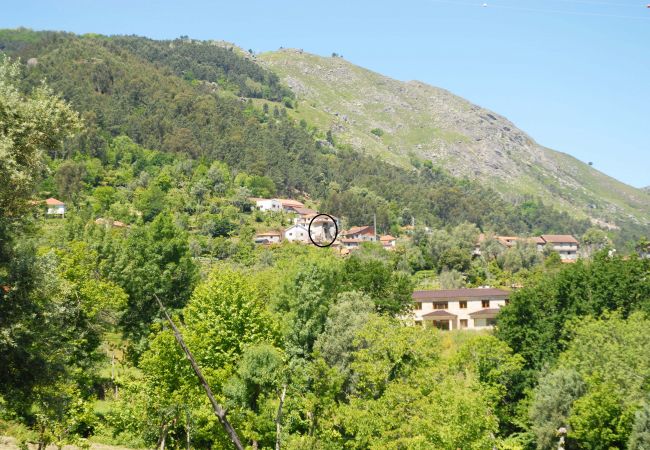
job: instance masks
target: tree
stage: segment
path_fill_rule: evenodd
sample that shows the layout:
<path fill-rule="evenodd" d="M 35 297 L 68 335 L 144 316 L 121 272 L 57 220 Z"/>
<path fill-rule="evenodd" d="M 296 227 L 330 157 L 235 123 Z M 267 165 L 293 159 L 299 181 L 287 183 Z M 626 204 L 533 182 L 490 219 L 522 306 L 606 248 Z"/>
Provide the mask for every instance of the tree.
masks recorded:
<path fill-rule="evenodd" d="M 76 196 L 84 187 L 84 179 L 86 175 L 86 169 L 83 163 L 67 160 L 58 167 L 55 175 L 57 190 L 60 196 L 65 200 L 73 200 Z"/>
<path fill-rule="evenodd" d="M 629 439 L 633 418 L 634 410 L 626 406 L 617 386 L 612 383 L 602 383 L 588 389 L 585 395 L 577 399 L 574 404 L 569 419 L 570 431 L 568 435 L 569 440 L 577 442 L 581 447 L 597 450 L 608 450 L 612 448 L 624 448 Z"/>
<path fill-rule="evenodd" d="M 530 409 L 531 429 L 535 436 L 538 450 L 551 450 L 557 448 L 557 430 L 561 427 L 567 427 L 569 414 L 575 400 L 584 394 L 586 387 L 581 375 L 574 370 L 566 369 L 564 370 L 557 370 L 547 374 L 542 378 L 534 393 L 534 400 Z"/>
<path fill-rule="evenodd" d="M 565 349 L 569 330 L 567 326 L 574 318 L 590 315 L 599 316 L 607 311 L 618 310 L 624 318 L 635 311 L 650 311 L 650 281 L 644 275 L 650 266 L 650 261 L 617 257 L 610 258 L 602 252 L 595 255 L 593 260 L 588 264 L 582 261 L 550 271 L 547 276 L 536 279 L 528 286 L 513 293 L 510 298 L 510 304 L 500 313 L 497 332 L 497 336 L 504 340 L 515 351 L 523 356 L 528 367 L 539 370 L 548 362 L 554 360 L 560 352 Z"/>
<path fill-rule="evenodd" d="M 490 335 L 479 335 L 470 337 L 467 341 L 463 342 L 451 361 L 452 367 L 460 372 L 466 373 L 471 371 L 484 388 L 484 393 L 495 407 L 495 413 L 499 421 L 502 436 L 507 436 L 518 428 L 517 401 L 522 395 L 523 368 L 524 364 L 523 358 L 515 353 L 502 341 Z"/>
<path fill-rule="evenodd" d="M 232 401 L 247 411 L 255 395 L 255 383 L 267 387 L 269 381 L 265 376 L 282 375 L 270 367 L 278 364 L 278 353 L 268 348 L 278 340 L 278 333 L 255 285 L 242 273 L 226 269 L 213 271 L 206 281 L 197 286 L 182 313 L 186 325 L 182 329 L 183 339 L 203 373 L 216 398 L 221 399 L 230 393 Z M 162 329 L 153 336 L 148 349 L 142 354 L 140 364 L 144 378 L 125 394 L 127 401 L 140 402 L 141 408 L 127 407 L 128 417 L 116 418 L 120 428 L 143 430 L 154 425 L 154 431 L 145 433 L 151 444 L 166 439 L 172 445 L 174 436 L 187 437 L 188 427 L 186 414 L 190 411 L 195 428 L 204 429 L 204 434 L 196 432 L 192 441 L 198 446 L 228 448 L 228 438 L 220 427 L 214 423 L 214 416 L 210 404 L 196 382 L 196 378 L 189 363 L 180 350 L 170 329 Z M 234 411 L 230 419 L 236 428 L 245 428 L 246 414 Z M 267 367 L 266 375 L 251 373 L 256 367 Z M 246 367 L 242 365 L 242 356 L 247 350 Z M 234 389 L 227 387 L 230 381 L 235 385 Z M 141 391 L 148 392 L 146 396 L 141 396 Z"/>
<path fill-rule="evenodd" d="M 353 255 L 346 260 L 343 269 L 343 282 L 347 290 L 356 290 L 367 294 L 374 300 L 377 312 L 389 315 L 397 315 L 404 312 L 410 307 L 413 285 L 409 276 L 402 272 L 395 272 L 386 262 L 372 257 L 368 258 L 357 255 Z"/>
<path fill-rule="evenodd" d="M 191 257 L 186 235 L 174 223 L 171 214 L 165 213 L 156 217 L 150 224 L 133 227 L 125 240 L 120 242 L 114 264 L 106 266 L 107 276 L 121 286 L 129 296 L 127 310 L 122 319 L 121 323 L 127 336 L 134 338 L 134 357 L 139 353 L 138 346 L 143 343 L 139 341 L 149 332 L 149 326 L 155 318 L 159 316 L 159 311 L 153 294 L 165 299 L 167 308 L 182 308 L 186 303 L 196 283 L 197 269 Z"/>
<path fill-rule="evenodd" d="M 198 286 L 184 310 L 185 322 L 187 330 L 185 339 L 199 361 L 208 367 L 216 368 L 235 365 L 246 346 L 265 342 L 272 343 L 278 339 L 278 332 L 270 316 L 254 283 L 243 274 L 227 269 L 212 272 L 207 281 Z"/>
<path fill-rule="evenodd" d="M 148 188 L 144 189 L 141 188 L 135 191 L 134 205 L 142 212 L 142 216 L 145 221 L 151 221 L 160 213 L 165 209 L 165 193 L 161 190 L 159 186 L 155 184 L 151 184 Z"/>
<path fill-rule="evenodd" d="M 330 306 L 338 289 L 338 274 L 335 268 L 331 268 L 312 263 L 300 271 L 291 278 L 286 280 L 281 293 L 276 301 L 276 308 L 283 315 L 286 329 L 286 350 L 291 357 L 309 359 L 312 353 L 315 341 L 323 331 Z"/>
<path fill-rule="evenodd" d="M 438 278 L 440 284 L 440 288 L 445 289 L 457 289 L 461 288 L 465 286 L 465 281 L 463 275 L 459 272 L 455 270 L 448 270 L 444 269 L 440 274 Z"/>
<path fill-rule="evenodd" d="M 275 426 L 280 419 L 281 413 L 269 414 L 270 411 L 278 411 L 280 402 L 284 401 L 283 397 L 286 393 L 286 386 L 287 380 L 284 354 L 281 350 L 269 344 L 260 344 L 246 348 L 238 363 L 237 374 L 226 383 L 224 390 L 234 407 L 241 408 L 243 417 L 242 424 L 242 432 L 252 444 L 254 448 L 259 446 L 271 448 L 278 438 Z"/>
<path fill-rule="evenodd" d="M 17 87 L 20 70 L 18 63 L 4 57 L 0 62 L 0 139 L 0 200 L 2 216 L 5 221 L 9 213 L 15 217 L 20 217 L 19 211 L 25 211 L 27 199 L 31 197 L 34 183 L 46 168 L 44 158 L 47 152 L 55 152 L 60 149 L 63 140 L 72 136 L 81 129 L 81 120 L 68 104 L 53 94 L 52 90 L 43 84 L 28 95 L 21 94 Z"/>
<path fill-rule="evenodd" d="M 636 412 L 633 426 L 627 448 L 630 450 L 644 450 L 650 447 L 650 407 L 647 401 L 644 401 L 639 410 Z"/>
<path fill-rule="evenodd" d="M 590 256 L 595 252 L 603 249 L 612 245 L 612 242 L 604 231 L 598 228 L 594 228 L 592 227 L 587 230 L 582 237 L 581 241 L 583 250 Z"/>
<path fill-rule="evenodd" d="M 368 295 L 356 291 L 340 293 L 334 304 L 330 306 L 323 332 L 318 337 L 314 347 L 316 352 L 332 367 L 336 367 L 344 373 L 348 373 L 352 357 L 352 352 L 356 349 L 353 343 L 355 334 L 366 324 L 375 308 L 374 303 Z"/>
<path fill-rule="evenodd" d="M 115 188 L 108 186 L 98 186 L 93 192 L 93 197 L 97 200 L 98 204 L 98 209 L 101 211 L 107 211 L 115 200 L 116 192 Z"/>
<path fill-rule="evenodd" d="M 354 388 L 348 400 L 331 413 L 328 423 L 328 432 L 322 435 L 334 441 L 332 448 L 348 447 L 354 449 L 381 448 L 398 449 L 402 448 L 417 449 L 436 448 L 454 450 L 458 448 L 480 449 L 495 446 L 498 420 L 492 412 L 493 400 L 485 393 L 485 386 L 480 386 L 472 370 L 460 371 L 440 357 L 440 337 L 435 331 L 414 327 L 405 327 L 385 317 L 371 318 L 358 333 L 354 343 L 359 347 L 353 354 Z"/>
<path fill-rule="evenodd" d="M 561 422 L 569 428 L 568 439 L 580 447 L 597 449 L 624 448 L 630 439 L 636 422 L 635 414 L 639 409 L 639 399 L 647 398 L 649 388 L 644 380 L 650 373 L 650 356 L 636 350 L 650 345 L 649 320 L 640 313 L 634 313 L 626 320 L 618 313 L 611 313 L 598 320 L 591 318 L 572 324 L 569 346 L 560 356 L 553 372 L 543 379 L 537 391 L 533 405 L 533 428 L 538 436 L 540 448 L 551 448 L 546 444 L 554 426 Z M 563 386 L 554 386 L 546 380 L 568 380 Z"/>

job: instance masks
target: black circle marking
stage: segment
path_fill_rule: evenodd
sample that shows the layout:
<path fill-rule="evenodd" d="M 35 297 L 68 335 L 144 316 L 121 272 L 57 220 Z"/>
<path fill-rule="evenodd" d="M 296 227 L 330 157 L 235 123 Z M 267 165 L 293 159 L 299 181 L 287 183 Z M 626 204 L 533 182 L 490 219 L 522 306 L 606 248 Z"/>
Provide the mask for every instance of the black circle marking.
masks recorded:
<path fill-rule="evenodd" d="M 318 247 L 325 248 L 331 246 L 335 241 L 338 236 L 339 231 L 338 226 L 335 219 L 331 216 L 327 214 L 319 213 L 311 219 L 308 228 L 308 235 L 312 243 Z M 325 216 L 329 218 L 334 223 L 335 229 L 335 233 L 334 237 L 331 242 L 325 245 L 320 245 L 314 241 L 311 235 L 311 228 L 312 224 L 316 218 L 321 216 Z"/>

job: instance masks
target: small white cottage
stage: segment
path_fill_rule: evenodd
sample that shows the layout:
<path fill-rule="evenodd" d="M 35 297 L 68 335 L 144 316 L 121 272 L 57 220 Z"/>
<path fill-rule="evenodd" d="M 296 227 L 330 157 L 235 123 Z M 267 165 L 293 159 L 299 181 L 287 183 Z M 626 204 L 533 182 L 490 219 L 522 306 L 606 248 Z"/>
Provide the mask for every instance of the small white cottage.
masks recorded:
<path fill-rule="evenodd" d="M 65 204 L 59 200 L 54 198 L 49 198 L 45 200 L 47 208 L 47 212 L 46 213 L 48 216 L 59 217 L 63 218 L 65 215 Z"/>
<path fill-rule="evenodd" d="M 302 225 L 293 225 L 284 231 L 284 239 L 290 242 L 294 242 L 309 243 L 310 241 L 308 229 Z"/>

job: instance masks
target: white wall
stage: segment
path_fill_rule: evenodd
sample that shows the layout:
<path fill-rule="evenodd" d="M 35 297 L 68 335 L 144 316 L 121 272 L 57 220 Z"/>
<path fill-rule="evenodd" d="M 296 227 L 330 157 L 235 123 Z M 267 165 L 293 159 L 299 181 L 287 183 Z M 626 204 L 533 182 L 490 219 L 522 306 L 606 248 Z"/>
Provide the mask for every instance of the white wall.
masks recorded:
<path fill-rule="evenodd" d="M 292 242 L 310 242 L 310 240 L 307 229 L 301 226 L 293 226 L 284 231 L 285 240 Z"/>
<path fill-rule="evenodd" d="M 261 200 L 257 200 L 256 203 L 257 208 L 261 211 L 282 211 L 282 206 L 280 202 L 274 199 L 263 199 Z"/>
<path fill-rule="evenodd" d="M 65 206 L 63 205 L 55 205 L 53 206 L 48 206 L 47 213 L 47 214 L 52 215 L 63 215 L 65 212 Z"/>

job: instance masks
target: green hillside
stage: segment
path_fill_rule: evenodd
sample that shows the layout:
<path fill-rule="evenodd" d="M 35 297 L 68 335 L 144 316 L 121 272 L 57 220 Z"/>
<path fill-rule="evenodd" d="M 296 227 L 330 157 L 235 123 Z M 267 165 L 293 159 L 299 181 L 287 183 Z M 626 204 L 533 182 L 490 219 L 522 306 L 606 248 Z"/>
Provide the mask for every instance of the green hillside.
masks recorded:
<path fill-rule="evenodd" d="M 502 193 L 505 197 L 516 201 L 522 194 L 539 196 L 547 202 L 578 216 L 613 225 L 628 222 L 647 224 L 650 220 L 650 197 L 647 193 L 624 184 L 567 155 L 542 147 L 505 118 L 443 90 L 417 81 L 400 82 L 354 65 L 339 57 L 322 57 L 295 50 L 284 50 L 261 54 L 258 59 L 268 68 L 278 73 L 297 95 L 299 106 L 292 114 L 325 130 L 330 130 L 338 141 L 406 168 L 421 159 L 429 160 L 453 174 L 479 180 Z"/>
<path fill-rule="evenodd" d="M 319 123 L 316 118 L 300 123 L 291 117 L 295 112 L 293 96 L 272 73 L 254 63 L 253 58 L 231 46 L 190 40 L 157 41 L 136 37 L 114 37 L 20 30 L 0 31 L 0 50 L 11 57 L 22 59 L 23 89 L 30 90 L 44 80 L 82 115 L 86 126 L 82 135 L 67 143 L 62 153 L 52 153 L 53 158 L 74 159 L 95 158 L 106 164 L 112 140 L 125 135 L 142 147 L 210 162 L 225 162 L 234 172 L 271 180 L 271 190 L 265 190 L 267 195 L 281 195 L 315 200 L 331 213 L 341 216 L 351 225 L 367 224 L 376 213 L 380 230 L 387 232 L 413 220 L 435 227 L 449 226 L 468 221 L 486 229 L 527 234 L 570 232 L 580 236 L 589 225 L 583 220 L 575 220 L 530 196 L 513 203 L 499 198 L 493 190 L 478 183 L 454 177 L 430 164 L 420 164 L 416 171 L 409 165 L 395 165 L 375 155 L 363 154 L 341 143 L 333 145 L 325 140 L 325 130 L 312 126 Z M 66 188 L 64 192 L 50 190 L 49 194 L 73 201 L 75 192 Z M 255 82 L 260 88 L 251 93 L 245 89 Z M 182 71 L 183 67 L 193 72 L 190 78 Z M 298 113 L 308 109 L 302 101 Z M 258 96 L 253 98 L 241 97 L 246 93 Z M 282 102 L 272 101 L 282 95 Z"/>

